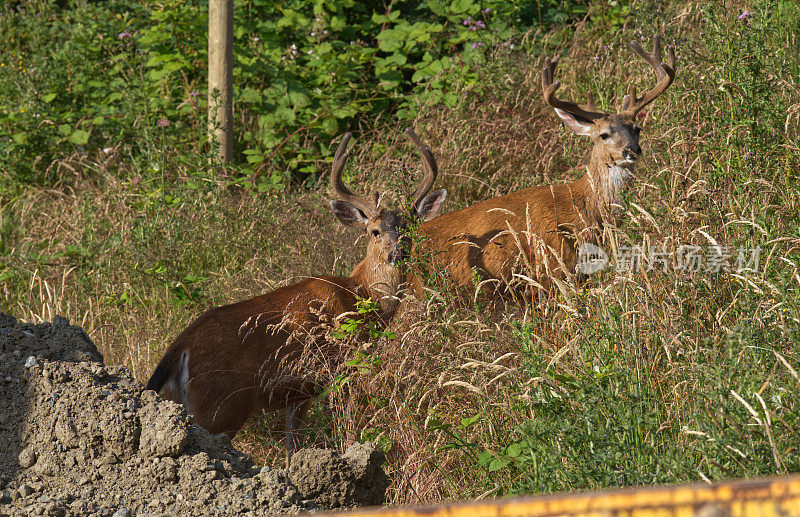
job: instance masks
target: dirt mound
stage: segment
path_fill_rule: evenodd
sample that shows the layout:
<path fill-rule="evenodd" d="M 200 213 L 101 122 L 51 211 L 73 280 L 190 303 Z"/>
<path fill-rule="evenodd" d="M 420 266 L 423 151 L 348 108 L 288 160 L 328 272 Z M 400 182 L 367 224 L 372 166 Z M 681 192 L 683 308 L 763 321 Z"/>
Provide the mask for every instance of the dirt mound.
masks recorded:
<path fill-rule="evenodd" d="M 66 318 L 56 317 L 52 323 L 20 324 L 12 317 L 0 312 L 0 463 L 0 515 L 79 515 L 92 514 L 121 516 L 139 514 L 257 514 L 296 513 L 307 509 L 381 504 L 389 481 L 382 469 L 383 454 L 368 445 L 354 444 L 342 456 L 328 450 L 308 449 L 297 452 L 288 470 L 255 467 L 246 456 L 233 448 L 225 435 L 214 436 L 193 424 L 182 407 L 143 389 L 124 367 L 108 367 L 86 333 L 80 327 L 70 326 Z"/>

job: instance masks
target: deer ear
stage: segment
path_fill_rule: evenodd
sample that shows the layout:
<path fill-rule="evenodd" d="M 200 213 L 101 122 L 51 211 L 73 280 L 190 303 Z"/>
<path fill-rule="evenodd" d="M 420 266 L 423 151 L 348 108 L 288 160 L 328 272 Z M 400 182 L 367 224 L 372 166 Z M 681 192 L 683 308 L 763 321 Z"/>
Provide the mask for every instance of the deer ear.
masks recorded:
<path fill-rule="evenodd" d="M 369 220 L 363 212 L 349 202 L 338 200 L 331 200 L 330 203 L 331 208 L 334 214 L 341 222 L 347 226 L 361 228 L 365 228 L 369 222 Z"/>
<path fill-rule="evenodd" d="M 421 200 L 416 209 L 416 215 L 425 221 L 435 218 L 439 213 L 445 200 L 447 192 L 444 188 L 430 193 Z"/>
<path fill-rule="evenodd" d="M 554 108 L 556 113 L 569 128 L 573 130 L 576 134 L 584 136 L 590 136 L 592 126 L 595 124 L 590 120 L 565 111 L 558 108 Z"/>

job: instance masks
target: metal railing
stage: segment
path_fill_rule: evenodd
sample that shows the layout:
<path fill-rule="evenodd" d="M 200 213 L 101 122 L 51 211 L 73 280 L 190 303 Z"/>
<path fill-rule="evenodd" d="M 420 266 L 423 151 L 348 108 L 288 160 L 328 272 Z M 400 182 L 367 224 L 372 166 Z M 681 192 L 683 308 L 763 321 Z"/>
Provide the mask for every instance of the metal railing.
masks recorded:
<path fill-rule="evenodd" d="M 353 516 L 364 517 L 414 517 L 553 517 L 557 516 L 628 517 L 781 517 L 800 516 L 800 475 L 724 482 L 711 485 L 705 484 L 682 485 L 624 489 L 518 498 L 502 499 L 469 503 L 457 503 L 415 508 L 410 507 L 369 509 L 356 512 L 330 514 L 339 517 Z"/>

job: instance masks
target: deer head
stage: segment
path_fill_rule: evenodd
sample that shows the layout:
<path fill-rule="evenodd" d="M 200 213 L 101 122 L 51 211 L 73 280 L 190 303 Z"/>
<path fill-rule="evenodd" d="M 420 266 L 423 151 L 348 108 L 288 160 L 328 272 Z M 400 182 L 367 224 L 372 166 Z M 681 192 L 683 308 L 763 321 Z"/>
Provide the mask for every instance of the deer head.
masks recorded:
<path fill-rule="evenodd" d="M 595 107 L 591 93 L 585 105 L 557 98 L 555 94 L 561 83 L 554 80 L 554 74 L 558 61 L 557 57 L 546 59 L 542 74 L 542 88 L 545 101 L 554 108 L 557 114 L 569 128 L 577 134 L 590 137 L 594 143 L 589 168 L 591 178 L 606 202 L 613 202 L 616 194 L 633 175 L 633 167 L 642 154 L 639 142 L 640 126 L 634 121 L 638 112 L 664 92 L 674 80 L 677 68 L 674 49 L 671 45 L 667 47 L 669 58 L 669 64 L 664 64 L 661 59 L 661 45 L 660 38 L 657 34 L 654 38 L 654 49 L 652 53 L 646 53 L 638 43 L 634 41 L 629 44 L 637 54 L 650 64 L 656 75 L 657 85 L 640 97 L 636 96 L 636 86 L 630 86 L 629 93 L 624 97 L 619 114 L 611 114 L 600 111 Z"/>
<path fill-rule="evenodd" d="M 438 167 L 434 156 L 410 128 L 405 131 L 415 144 L 422 157 L 425 171 L 424 177 L 412 196 L 411 214 L 405 215 L 399 211 L 386 209 L 379 206 L 379 195 L 376 191 L 370 199 L 355 195 L 342 181 L 341 174 L 348 156 L 347 147 L 352 135 L 348 133 L 344 135 L 335 155 L 329 183 L 334 195 L 338 198 L 330 201 L 331 210 L 344 225 L 363 229 L 368 237 L 367 253 L 365 258 L 354 270 L 350 276 L 374 295 L 376 290 L 383 295 L 377 297 L 385 311 L 393 308 L 395 295 L 403 279 L 403 274 L 399 267 L 407 255 L 410 245 L 406 230 L 411 220 L 426 221 L 435 217 L 442 208 L 446 195 L 446 190 L 442 189 L 429 194 L 438 173 Z"/>

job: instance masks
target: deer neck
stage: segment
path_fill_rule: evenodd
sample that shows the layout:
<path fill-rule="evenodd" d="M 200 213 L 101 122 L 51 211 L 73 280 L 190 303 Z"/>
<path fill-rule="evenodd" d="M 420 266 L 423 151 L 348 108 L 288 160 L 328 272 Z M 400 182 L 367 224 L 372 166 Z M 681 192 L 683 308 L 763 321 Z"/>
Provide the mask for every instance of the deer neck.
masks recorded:
<path fill-rule="evenodd" d="M 350 274 L 350 279 L 360 285 L 368 297 L 379 304 L 382 318 L 391 317 L 398 305 L 397 293 L 402 279 L 401 274 L 397 267 L 390 265 L 386 261 L 374 258 L 368 249 L 368 256 L 358 264 Z"/>
<path fill-rule="evenodd" d="M 634 175 L 634 165 L 618 166 L 601 145 L 596 145 L 593 149 L 587 171 L 586 178 L 590 183 L 599 205 L 607 208 L 620 203 L 620 194 L 627 186 Z"/>

